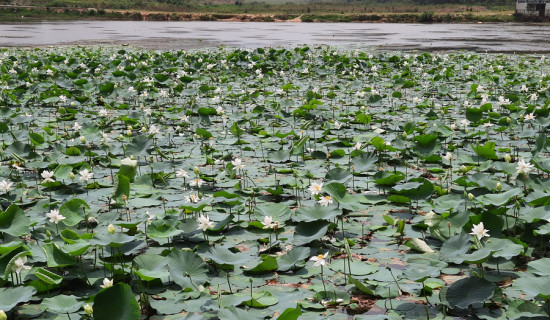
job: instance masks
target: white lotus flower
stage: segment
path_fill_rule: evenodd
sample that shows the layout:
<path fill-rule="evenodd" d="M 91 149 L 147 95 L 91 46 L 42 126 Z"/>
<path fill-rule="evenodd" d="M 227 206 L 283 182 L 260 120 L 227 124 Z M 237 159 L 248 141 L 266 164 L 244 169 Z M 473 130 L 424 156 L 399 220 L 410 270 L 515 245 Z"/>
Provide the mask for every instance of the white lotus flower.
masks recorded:
<path fill-rule="evenodd" d="M 0 191 L 5 192 L 7 192 L 11 190 L 11 186 L 13 185 L 13 182 L 7 182 L 6 180 L 2 180 L 0 183 Z"/>
<path fill-rule="evenodd" d="M 83 169 L 85 170 L 79 171 L 80 176 L 79 179 L 81 181 L 87 181 L 93 177 L 94 173 L 91 172 L 87 169 Z"/>
<path fill-rule="evenodd" d="M 103 280 L 103 284 L 99 286 L 102 288 L 108 288 L 113 286 L 114 280 L 109 280 L 108 278 L 104 278 Z"/>
<path fill-rule="evenodd" d="M 361 142 L 357 142 L 352 149 L 353 150 L 360 150 L 362 146 Z"/>
<path fill-rule="evenodd" d="M 184 197 L 185 203 L 197 203 L 201 200 L 200 199 L 197 195 L 193 194 Z"/>
<path fill-rule="evenodd" d="M 336 121 L 334 123 L 334 128 L 338 130 L 342 127 L 342 124 L 340 122 Z"/>
<path fill-rule="evenodd" d="M 447 152 L 443 158 L 444 159 L 448 161 L 451 161 L 453 158 L 453 154 L 451 152 Z"/>
<path fill-rule="evenodd" d="M 526 115 L 525 114 L 524 121 L 531 121 L 535 120 L 535 116 L 534 113 L 530 113 Z"/>
<path fill-rule="evenodd" d="M 25 256 L 21 257 L 18 257 L 20 258 L 16 259 L 12 268 L 13 272 L 14 271 L 18 274 L 23 270 L 28 270 L 32 268 L 30 266 L 26 266 L 25 264 L 27 261 L 27 257 Z"/>
<path fill-rule="evenodd" d="M 146 224 L 149 225 L 151 224 L 153 220 L 156 216 L 157 215 L 152 214 L 148 211 L 145 212 L 148 218 L 147 219 Z"/>
<path fill-rule="evenodd" d="M 465 127 L 467 127 L 470 123 L 470 121 L 466 119 L 464 119 L 460 121 L 460 124 Z"/>
<path fill-rule="evenodd" d="M 314 182 L 312 182 L 308 190 L 309 190 L 312 196 L 314 196 L 320 194 L 322 190 L 323 186 L 323 182 L 318 182 L 320 183 Z"/>
<path fill-rule="evenodd" d="M 273 217 L 271 216 L 265 216 L 263 221 L 262 224 L 264 225 L 263 229 L 270 229 L 279 224 L 277 222 L 273 224 Z"/>
<path fill-rule="evenodd" d="M 313 267 L 324 266 L 326 263 L 326 259 L 328 255 L 328 252 L 324 253 L 326 254 L 321 254 L 310 258 L 310 261 L 314 261 Z"/>
<path fill-rule="evenodd" d="M 328 206 L 328 205 L 333 203 L 333 201 L 330 195 L 322 197 L 321 197 L 319 201 L 317 202 L 322 206 Z"/>
<path fill-rule="evenodd" d="M 484 229 L 484 225 L 483 222 L 481 222 L 477 225 L 474 224 L 470 234 L 476 236 L 478 240 L 482 239 L 484 237 L 490 237 L 490 236 L 487 232 L 489 231 L 486 229 Z"/>
<path fill-rule="evenodd" d="M 155 125 L 151 125 L 148 131 L 148 133 L 154 135 L 160 133 L 160 131 Z"/>
<path fill-rule="evenodd" d="M 123 159 L 120 162 L 121 165 L 125 165 L 133 167 L 136 167 L 138 163 L 138 161 L 128 157 Z"/>
<path fill-rule="evenodd" d="M 108 112 L 107 109 L 103 108 L 99 110 L 98 115 L 102 117 L 106 117 L 108 116 Z"/>
<path fill-rule="evenodd" d="M 200 215 L 198 219 L 197 217 L 197 221 L 199 224 L 197 228 L 197 229 L 201 229 L 203 232 L 210 228 L 211 228 L 214 226 L 213 222 L 211 222 L 208 216 Z"/>
<path fill-rule="evenodd" d="M 75 122 L 73 125 L 73 130 L 76 132 L 80 131 L 82 128 L 81 124 L 80 126 L 78 122 Z"/>
<path fill-rule="evenodd" d="M 102 137 L 101 141 L 103 142 L 101 143 L 108 143 L 111 139 L 109 137 L 107 133 L 103 132 L 101 132 Z"/>
<path fill-rule="evenodd" d="M 242 164 L 242 160 L 240 158 L 236 158 L 232 161 L 231 162 L 234 167 L 234 169 L 239 170 L 237 169 L 242 169 L 246 166 Z"/>
<path fill-rule="evenodd" d="M 524 174 L 528 174 L 534 167 L 535 166 L 531 164 L 526 162 L 524 159 L 525 158 L 520 158 L 516 166 L 517 174 L 523 173 Z"/>
<path fill-rule="evenodd" d="M 46 216 L 51 219 L 49 221 L 54 223 L 56 224 L 60 223 L 58 222 L 67 218 L 66 217 L 60 214 L 59 211 L 60 210 L 52 209 L 48 214 L 47 212 Z"/>
<path fill-rule="evenodd" d="M 41 175 L 44 180 L 44 182 L 54 182 L 55 180 L 51 178 L 54 176 L 54 172 L 52 171 L 48 171 L 46 170 L 42 172 Z"/>
<path fill-rule="evenodd" d="M 179 169 L 181 170 L 176 171 L 176 177 L 179 178 L 189 178 L 189 176 L 187 172 L 183 169 Z"/>
<path fill-rule="evenodd" d="M 200 188 L 205 182 L 203 182 L 205 181 L 199 178 L 194 178 L 196 179 L 192 179 L 189 183 L 190 186 L 196 186 Z"/>
<path fill-rule="evenodd" d="M 521 87 L 520 91 L 524 92 L 528 92 L 528 88 L 524 83 Z"/>

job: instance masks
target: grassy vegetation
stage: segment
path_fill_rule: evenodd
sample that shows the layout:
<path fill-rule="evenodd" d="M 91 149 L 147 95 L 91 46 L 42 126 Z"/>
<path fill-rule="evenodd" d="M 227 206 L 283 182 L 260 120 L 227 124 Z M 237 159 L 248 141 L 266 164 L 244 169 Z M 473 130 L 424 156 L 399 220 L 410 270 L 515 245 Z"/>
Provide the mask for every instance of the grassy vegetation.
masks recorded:
<path fill-rule="evenodd" d="M 40 19 L 113 19 L 136 20 L 219 20 L 228 19 L 252 21 L 271 21 L 295 19 L 304 22 L 421 22 L 425 23 L 442 22 L 508 22 L 514 20 L 513 14 L 514 6 L 513 1 L 505 0 L 484 1 L 475 5 L 456 2 L 452 4 L 437 3 L 437 0 L 397 1 L 380 2 L 376 1 L 363 1 L 345 2 L 336 0 L 329 2 L 297 2 L 287 3 L 277 0 L 247 2 L 239 0 L 228 2 L 214 1 L 210 2 L 186 0 L 146 1 L 129 1 L 113 0 L 109 1 L 59 0 L 44 1 L 28 0 L 28 7 L 3 7 L 0 11 L 0 16 L 4 21 L 22 19 L 20 17 Z M 0 4 L 13 5 L 13 1 L 3 0 Z"/>

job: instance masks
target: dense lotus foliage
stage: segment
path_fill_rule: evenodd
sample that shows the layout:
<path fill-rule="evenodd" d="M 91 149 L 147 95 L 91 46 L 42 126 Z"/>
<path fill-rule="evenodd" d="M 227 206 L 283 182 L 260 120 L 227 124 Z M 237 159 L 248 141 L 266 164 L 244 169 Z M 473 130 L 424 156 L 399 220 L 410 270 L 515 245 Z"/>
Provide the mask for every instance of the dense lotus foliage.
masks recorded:
<path fill-rule="evenodd" d="M 461 318 L 502 319 L 548 319 L 550 307 L 550 260 L 548 256 L 550 225 L 550 190 L 548 148 L 550 66 L 544 56 L 503 54 L 390 52 L 313 47 L 160 52 L 122 48 L 75 48 L 7 49 L 0 50 L 1 181 L 0 186 L 0 318 L 19 319 L 118 319 L 426 319 Z"/>

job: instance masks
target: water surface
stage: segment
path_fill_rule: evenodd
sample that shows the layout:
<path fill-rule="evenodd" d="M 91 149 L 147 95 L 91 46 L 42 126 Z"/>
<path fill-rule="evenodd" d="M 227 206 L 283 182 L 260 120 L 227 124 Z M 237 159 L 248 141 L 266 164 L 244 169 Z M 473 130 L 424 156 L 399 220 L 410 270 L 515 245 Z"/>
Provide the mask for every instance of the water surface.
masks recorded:
<path fill-rule="evenodd" d="M 205 22 L 195 21 L 173 22 L 125 21 L 67 21 L 62 22 L 16 23 L 0 24 L 0 47 L 20 46 L 25 47 L 52 45 L 92 45 L 96 44 L 113 45 L 127 44 L 138 47 L 152 49 L 191 49 L 224 45 L 228 47 L 272 47 L 325 44 L 349 48 L 356 47 L 368 47 L 386 50 L 455 50 L 462 49 L 483 52 L 491 52 L 546 53 L 550 52 L 550 25 L 528 24 L 419 24 L 353 23 L 297 23 L 287 22 L 277 23 L 255 22 Z"/>

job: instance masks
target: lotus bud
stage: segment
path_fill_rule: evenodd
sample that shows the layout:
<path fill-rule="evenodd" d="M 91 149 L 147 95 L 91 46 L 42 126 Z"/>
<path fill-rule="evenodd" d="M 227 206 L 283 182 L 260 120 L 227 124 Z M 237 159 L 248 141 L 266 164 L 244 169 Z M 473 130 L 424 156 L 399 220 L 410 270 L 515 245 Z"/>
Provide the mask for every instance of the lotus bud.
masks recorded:
<path fill-rule="evenodd" d="M 471 202 L 473 200 L 474 196 L 472 193 L 468 193 L 468 198 Z"/>
<path fill-rule="evenodd" d="M 120 141 L 121 140 L 125 139 L 124 138 L 124 137 L 121 133 L 119 136 Z"/>
<path fill-rule="evenodd" d="M 7 320 L 7 316 L 5 312 L 4 311 L 0 309 L 0 320 Z"/>
<path fill-rule="evenodd" d="M 402 138 L 407 138 L 408 135 L 407 132 L 404 131 L 402 135 L 404 137 Z"/>
<path fill-rule="evenodd" d="M 510 154 L 506 154 L 504 157 L 504 159 L 507 163 L 511 162 L 511 158 Z"/>
<path fill-rule="evenodd" d="M 88 217 L 87 221 L 88 221 L 89 224 L 96 223 L 98 223 L 97 219 L 94 217 Z"/>
<path fill-rule="evenodd" d="M 511 123 L 511 118 L 509 117 L 506 118 L 507 123 Z"/>
<path fill-rule="evenodd" d="M 69 178 L 72 180 L 74 180 L 75 176 L 76 175 L 72 172 L 69 173 Z"/>
<path fill-rule="evenodd" d="M 133 127 L 132 126 L 128 126 L 127 129 L 128 130 L 133 130 Z"/>
<path fill-rule="evenodd" d="M 198 175 L 200 172 L 199 168 L 196 166 L 195 167 L 194 165 L 193 172 Z"/>
<path fill-rule="evenodd" d="M 469 133 L 469 128 L 465 128 L 465 133 Z"/>
<path fill-rule="evenodd" d="M 84 136 L 80 136 L 80 142 L 84 144 L 85 142 L 86 144 L 86 138 Z"/>
<path fill-rule="evenodd" d="M 75 106 L 75 102 L 73 100 L 70 104 L 71 107 L 74 107 Z"/>
<path fill-rule="evenodd" d="M 132 136 L 132 131 L 131 130 L 127 130 L 126 133 L 127 136 Z"/>
<path fill-rule="evenodd" d="M 499 182 L 497 182 L 496 186 L 496 190 L 499 191 L 503 190 L 502 189 L 502 184 Z"/>
<path fill-rule="evenodd" d="M 109 224 L 107 230 L 109 234 L 113 234 L 116 233 L 116 230 L 114 225 L 113 224 Z"/>
<path fill-rule="evenodd" d="M 147 132 L 147 130 L 144 126 L 143 128 L 142 126 L 141 131 L 143 133 Z"/>
<path fill-rule="evenodd" d="M 463 164 L 460 168 L 460 170 L 464 173 L 468 170 L 466 166 L 464 165 Z"/>
<path fill-rule="evenodd" d="M 83 307 L 85 312 L 88 316 L 94 315 L 93 314 L 93 308 L 88 304 L 87 304 Z"/>

